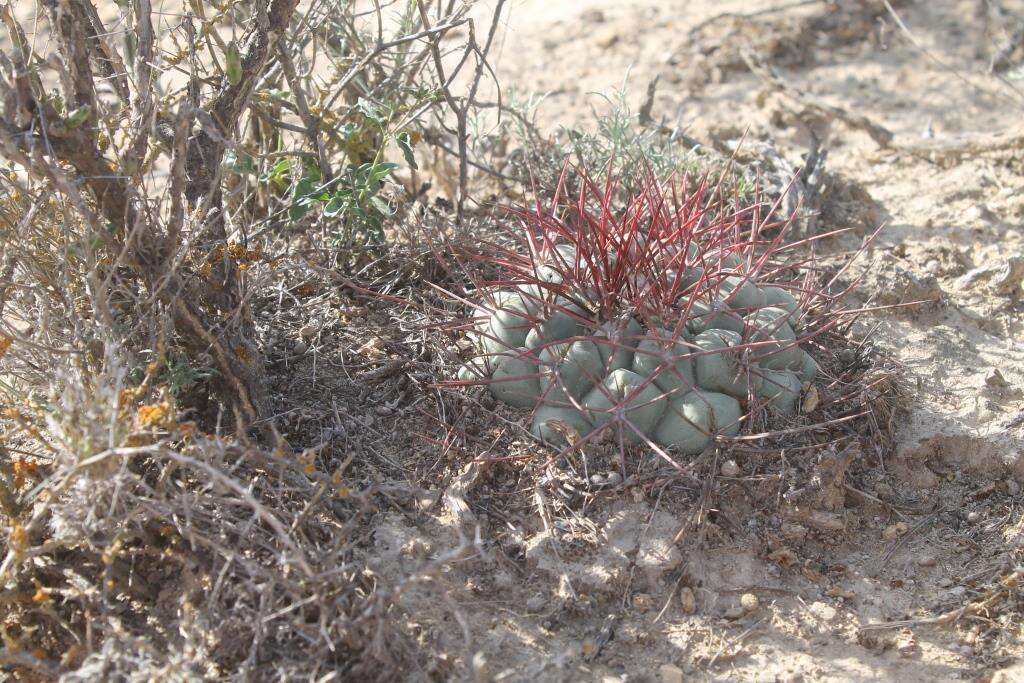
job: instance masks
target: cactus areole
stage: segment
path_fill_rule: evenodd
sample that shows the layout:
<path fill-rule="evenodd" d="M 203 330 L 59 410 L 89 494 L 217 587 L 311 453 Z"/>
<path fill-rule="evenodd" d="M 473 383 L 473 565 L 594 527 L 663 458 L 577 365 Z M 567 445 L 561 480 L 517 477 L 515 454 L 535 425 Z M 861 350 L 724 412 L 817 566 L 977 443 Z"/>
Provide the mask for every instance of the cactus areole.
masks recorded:
<path fill-rule="evenodd" d="M 626 443 L 644 443 L 688 455 L 700 453 L 719 438 L 738 436 L 754 411 L 767 410 L 780 420 L 797 413 L 800 395 L 815 379 L 819 368 L 806 350 L 807 342 L 825 328 L 819 315 L 812 320 L 807 311 L 821 297 L 792 255 L 800 250 L 781 241 L 789 222 L 764 219 L 771 212 L 756 198 L 744 205 L 706 177 L 696 182 L 660 182 L 650 178 L 641 194 L 616 202 L 618 189 L 611 183 L 596 187 L 582 170 L 567 167 L 550 206 L 512 209 L 509 214 L 518 221 L 516 246 L 484 244 L 467 253 L 501 277 L 475 277 L 473 296 L 462 299 L 476 310 L 470 329 L 477 355 L 459 372 L 459 384 L 484 384 L 496 399 L 531 412 L 533 435 L 558 448 L 614 427 Z M 571 202 L 564 199 L 569 173 L 575 173 L 580 191 Z"/>

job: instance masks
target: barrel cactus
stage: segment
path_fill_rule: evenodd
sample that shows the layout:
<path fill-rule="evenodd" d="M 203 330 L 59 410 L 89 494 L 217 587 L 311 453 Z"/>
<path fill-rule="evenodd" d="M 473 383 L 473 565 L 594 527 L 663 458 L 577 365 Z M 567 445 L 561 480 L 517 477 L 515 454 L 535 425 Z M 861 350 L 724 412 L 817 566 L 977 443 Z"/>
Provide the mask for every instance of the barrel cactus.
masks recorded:
<path fill-rule="evenodd" d="M 743 207 L 706 178 L 696 183 L 650 181 L 642 194 L 617 202 L 617 187 L 595 187 L 580 169 L 567 170 L 578 175 L 579 195 L 567 203 L 563 183 L 550 206 L 512 209 L 509 215 L 518 223 L 516 244 L 480 244 L 469 252 L 477 264 L 472 295 L 462 298 L 477 310 L 468 330 L 478 354 L 460 370 L 459 384 L 485 384 L 496 399 L 531 412 L 533 435 L 555 447 L 585 441 L 612 428 L 622 443 L 638 443 L 687 455 L 698 454 L 717 440 L 738 436 L 755 412 L 764 411 L 782 421 L 797 413 L 801 395 L 820 373 L 806 343 L 829 326 L 828 316 L 807 314 L 817 301 L 828 299 L 813 290 L 798 263 L 788 261 L 782 240 L 787 224 L 767 221 L 757 200 Z"/>

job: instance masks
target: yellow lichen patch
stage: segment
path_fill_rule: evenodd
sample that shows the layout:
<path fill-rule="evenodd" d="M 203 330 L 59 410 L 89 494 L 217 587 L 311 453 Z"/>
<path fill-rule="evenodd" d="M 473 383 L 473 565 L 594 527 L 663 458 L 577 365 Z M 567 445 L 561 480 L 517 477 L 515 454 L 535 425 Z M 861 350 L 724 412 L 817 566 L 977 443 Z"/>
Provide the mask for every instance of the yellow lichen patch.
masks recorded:
<path fill-rule="evenodd" d="M 236 349 L 236 354 L 238 358 L 242 363 L 247 365 L 251 363 L 252 359 L 251 356 L 245 347 L 240 345 Z"/>
<path fill-rule="evenodd" d="M 248 248 L 238 243 L 230 243 L 227 249 L 229 257 L 235 261 L 240 270 L 244 270 L 262 259 L 262 249 L 258 246 L 253 249 Z"/>
<path fill-rule="evenodd" d="M 298 296 L 312 296 L 318 289 L 316 282 L 307 282 L 300 285 L 293 290 L 293 293 Z"/>
<path fill-rule="evenodd" d="M 122 389 L 118 397 L 118 408 L 120 411 L 124 411 L 138 400 L 145 391 L 143 387 L 136 387 Z"/>
<path fill-rule="evenodd" d="M 138 424 L 142 427 L 147 427 L 166 428 L 174 425 L 173 416 L 173 409 L 168 401 L 164 401 L 160 403 L 140 406 L 136 415 Z"/>
<path fill-rule="evenodd" d="M 15 487 L 20 488 L 25 482 L 26 478 L 30 477 L 35 478 L 38 476 L 38 464 L 27 460 L 14 460 L 13 465 L 14 483 Z"/>
<path fill-rule="evenodd" d="M 332 483 L 335 495 L 340 498 L 346 498 L 351 494 L 351 490 L 344 481 L 341 471 L 339 470 L 332 475 Z"/>
<path fill-rule="evenodd" d="M 16 524 L 11 530 L 9 534 L 9 547 L 16 553 L 22 551 L 28 544 L 28 535 L 23 526 Z"/>

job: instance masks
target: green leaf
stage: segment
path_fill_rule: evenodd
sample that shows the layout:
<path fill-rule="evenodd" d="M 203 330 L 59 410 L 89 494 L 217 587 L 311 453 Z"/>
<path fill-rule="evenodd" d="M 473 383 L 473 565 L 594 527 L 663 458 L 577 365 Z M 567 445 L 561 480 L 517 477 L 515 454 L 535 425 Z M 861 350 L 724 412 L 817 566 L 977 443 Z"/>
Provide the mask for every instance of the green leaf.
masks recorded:
<path fill-rule="evenodd" d="M 316 180 L 308 176 L 303 176 L 295 185 L 293 191 L 293 198 L 299 199 L 308 197 L 314 193 L 316 189 Z"/>
<path fill-rule="evenodd" d="M 344 211 L 347 203 L 347 198 L 339 193 L 334 195 L 326 205 L 323 211 L 324 216 L 331 217 L 337 216 Z"/>
<path fill-rule="evenodd" d="M 309 210 L 309 202 L 295 202 L 290 207 L 288 211 L 288 216 L 291 221 L 295 221 L 303 217 Z"/>
<path fill-rule="evenodd" d="M 259 178 L 263 182 L 271 182 L 281 186 L 286 182 L 291 166 L 287 157 L 279 160 L 267 171 Z"/>
<path fill-rule="evenodd" d="M 384 124 L 384 113 L 382 108 L 363 98 L 359 98 L 357 102 L 356 107 L 367 119 L 379 125 Z"/>
<path fill-rule="evenodd" d="M 369 180 L 379 182 L 387 178 L 398 165 L 394 163 L 378 163 L 369 170 Z"/>
<path fill-rule="evenodd" d="M 238 154 L 233 150 L 228 150 L 225 154 L 224 163 L 229 170 L 239 175 L 255 175 L 257 170 L 252 156 L 245 153 Z"/>
<path fill-rule="evenodd" d="M 376 208 L 379 213 L 385 216 L 391 216 L 391 208 L 387 202 L 378 196 L 374 196 L 370 198 L 370 202 L 374 208 Z"/>
<path fill-rule="evenodd" d="M 396 141 L 407 163 L 412 170 L 418 169 L 413 152 L 411 141 L 411 135 L 407 132 L 401 132 L 396 136 Z"/>
<path fill-rule="evenodd" d="M 232 85 L 237 85 L 241 80 L 243 75 L 240 52 L 236 43 L 233 40 L 227 47 L 225 55 L 225 72 L 229 82 Z"/>
<path fill-rule="evenodd" d="M 91 111 L 91 107 L 88 105 L 82 105 L 71 112 L 64 122 L 65 128 L 70 129 L 74 128 L 85 122 L 89 118 Z"/>

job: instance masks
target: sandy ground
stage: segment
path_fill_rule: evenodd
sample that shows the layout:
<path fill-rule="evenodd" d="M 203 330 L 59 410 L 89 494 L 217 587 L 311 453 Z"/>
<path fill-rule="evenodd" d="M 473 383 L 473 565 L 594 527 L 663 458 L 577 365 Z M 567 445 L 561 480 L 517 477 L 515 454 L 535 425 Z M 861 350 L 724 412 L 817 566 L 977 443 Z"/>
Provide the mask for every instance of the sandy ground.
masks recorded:
<path fill-rule="evenodd" d="M 986 72 L 1004 36 L 980 2 L 896 3 L 901 16 L 928 55 L 904 37 L 881 3 L 526 1 L 512 3 L 499 37 L 495 66 L 504 87 L 548 93 L 537 114 L 542 125 L 585 125 L 601 94 L 626 84 L 635 109 L 650 81 L 659 77 L 653 115 L 725 149 L 746 131 L 749 140 L 769 143 L 796 165 L 814 132 L 827 150 L 831 183 L 822 205 L 821 230 L 851 230 L 818 246 L 824 255 L 851 252 L 881 223 L 883 231 L 868 252 L 859 297 L 867 306 L 928 302 L 867 315 L 863 327 L 871 341 L 903 363 L 910 410 L 897 423 L 896 450 L 889 457 L 870 455 L 871 466 L 857 483 L 875 500 L 850 495 L 849 479 L 836 507 L 842 524 L 785 540 L 796 556 L 784 562 L 764 548 L 758 517 L 748 504 L 745 515 L 718 521 L 717 532 L 680 539 L 694 501 L 662 498 L 606 499 L 587 515 L 593 542 L 552 553 L 534 519 L 505 519 L 490 525 L 519 535 L 520 561 L 511 570 L 495 559 L 462 566 L 452 580 L 465 583 L 459 603 L 477 655 L 467 665 L 482 680 L 1024 680 L 1019 609 L 949 626 L 873 629 L 870 625 L 940 614 L 980 597 L 990 582 L 1019 560 L 1020 482 L 1024 478 L 1024 328 L 1018 257 L 1024 252 L 1024 98 Z M 442 543 L 447 527 L 442 517 L 393 518 L 376 535 L 385 559 L 392 556 L 400 566 L 422 533 Z M 766 65 L 777 69 L 790 95 L 780 94 L 744 64 L 737 47 L 747 45 Z M 743 515 L 743 489 L 758 481 L 719 481 L 720 508 Z M 864 117 L 894 134 L 891 141 L 871 137 L 856 117 Z M 757 595 L 757 608 L 738 609 L 741 594 Z M 891 531 L 903 519 L 911 530 L 904 538 Z M 1024 5 L 1002 4 L 1023 17 Z"/>

